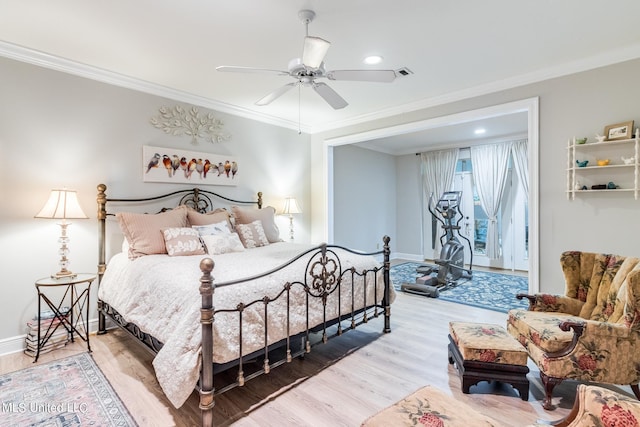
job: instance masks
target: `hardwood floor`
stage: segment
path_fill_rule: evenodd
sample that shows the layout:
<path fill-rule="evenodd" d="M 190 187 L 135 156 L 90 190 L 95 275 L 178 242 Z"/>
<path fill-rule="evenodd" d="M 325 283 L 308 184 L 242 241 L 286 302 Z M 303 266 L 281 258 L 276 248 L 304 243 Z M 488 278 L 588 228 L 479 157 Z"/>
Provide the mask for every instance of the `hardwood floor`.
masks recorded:
<path fill-rule="evenodd" d="M 530 400 L 524 403 L 510 386 L 487 382 L 471 387 L 471 394 L 462 394 L 456 369 L 447 361 L 448 321 L 467 321 L 506 324 L 506 314 L 399 292 L 392 308 L 392 333 L 382 335 L 383 318 L 373 319 L 368 324 L 315 348 L 304 360 L 295 360 L 247 383 L 216 398 L 215 417 L 216 426 L 359 426 L 365 419 L 423 386 L 430 384 L 508 426 L 525 426 L 539 419 L 556 420 L 569 412 L 574 400 L 576 383 L 570 380 L 557 385 L 553 402 L 558 408 L 550 413 L 540 406 L 543 392 L 535 366 L 530 362 Z M 174 408 L 164 396 L 154 376 L 152 365 L 152 355 L 121 330 L 112 330 L 108 334 L 90 337 L 94 358 L 140 426 L 199 426 L 198 398 L 195 392 L 181 409 Z M 0 374 L 32 366 L 32 358 L 18 353 L 0 357 Z M 43 355 L 38 364 L 87 350 L 83 343 L 73 343 L 62 349 Z M 631 396 L 629 388 L 612 387 Z"/>

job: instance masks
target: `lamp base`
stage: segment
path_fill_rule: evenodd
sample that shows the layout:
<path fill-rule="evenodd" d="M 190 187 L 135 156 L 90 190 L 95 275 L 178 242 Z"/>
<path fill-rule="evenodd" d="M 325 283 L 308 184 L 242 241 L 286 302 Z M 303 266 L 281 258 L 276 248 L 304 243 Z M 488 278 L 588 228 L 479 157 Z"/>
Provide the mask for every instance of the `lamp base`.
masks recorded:
<path fill-rule="evenodd" d="M 70 279 L 74 278 L 78 275 L 77 274 L 67 270 L 62 270 L 56 273 L 50 275 L 52 279 L 70 278 Z"/>

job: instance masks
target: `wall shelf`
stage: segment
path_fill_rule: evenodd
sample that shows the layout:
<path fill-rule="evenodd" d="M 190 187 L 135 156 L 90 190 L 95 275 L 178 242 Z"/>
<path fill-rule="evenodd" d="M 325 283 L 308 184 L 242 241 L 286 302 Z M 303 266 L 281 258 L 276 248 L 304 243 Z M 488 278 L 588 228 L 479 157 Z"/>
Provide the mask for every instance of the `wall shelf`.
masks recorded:
<path fill-rule="evenodd" d="M 577 195 L 581 196 L 587 193 L 632 193 L 637 201 L 640 191 L 639 175 L 640 169 L 639 157 L 640 151 L 640 134 L 631 139 L 576 144 L 576 137 L 568 140 L 567 149 L 567 199 L 574 200 Z M 591 185 L 606 185 L 612 181 L 618 188 L 610 189 L 591 189 Z M 599 159 L 608 159 L 610 164 L 602 166 L 596 165 Z M 579 167 L 578 162 L 588 161 L 587 166 Z M 625 163 L 623 159 L 634 158 L 630 163 Z M 582 189 L 585 185 L 588 189 Z"/>

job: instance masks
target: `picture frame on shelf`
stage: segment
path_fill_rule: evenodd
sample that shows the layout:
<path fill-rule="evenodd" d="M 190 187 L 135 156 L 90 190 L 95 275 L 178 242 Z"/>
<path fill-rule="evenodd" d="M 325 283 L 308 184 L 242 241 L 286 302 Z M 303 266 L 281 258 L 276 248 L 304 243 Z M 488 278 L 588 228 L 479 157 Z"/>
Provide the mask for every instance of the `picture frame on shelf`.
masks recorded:
<path fill-rule="evenodd" d="M 608 141 L 627 139 L 633 138 L 632 137 L 634 121 L 629 121 L 610 125 L 606 126 L 604 130 L 605 140 Z"/>

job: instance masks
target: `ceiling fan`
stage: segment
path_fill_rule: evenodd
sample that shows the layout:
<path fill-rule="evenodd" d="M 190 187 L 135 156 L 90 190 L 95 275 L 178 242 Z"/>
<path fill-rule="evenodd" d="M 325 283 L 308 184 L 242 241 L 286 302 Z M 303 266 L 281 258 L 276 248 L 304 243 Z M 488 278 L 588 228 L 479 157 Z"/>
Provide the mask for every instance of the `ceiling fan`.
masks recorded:
<path fill-rule="evenodd" d="M 302 57 L 294 59 L 289 62 L 287 71 L 238 66 L 218 66 L 215 70 L 225 72 L 266 73 L 293 77 L 296 81 L 285 85 L 273 91 L 256 102 L 260 106 L 268 105 L 288 91 L 297 86 L 311 87 L 334 109 L 345 108 L 348 104 L 341 96 L 325 83 L 316 81 L 317 79 L 326 78 L 330 80 L 341 81 L 391 82 L 396 78 L 395 70 L 377 70 L 371 69 L 349 70 L 338 70 L 326 71 L 324 64 L 324 58 L 331 43 L 319 37 L 308 36 L 308 25 L 315 18 L 315 12 L 308 10 L 301 10 L 298 14 L 306 29 L 306 36 L 304 40 Z"/>

